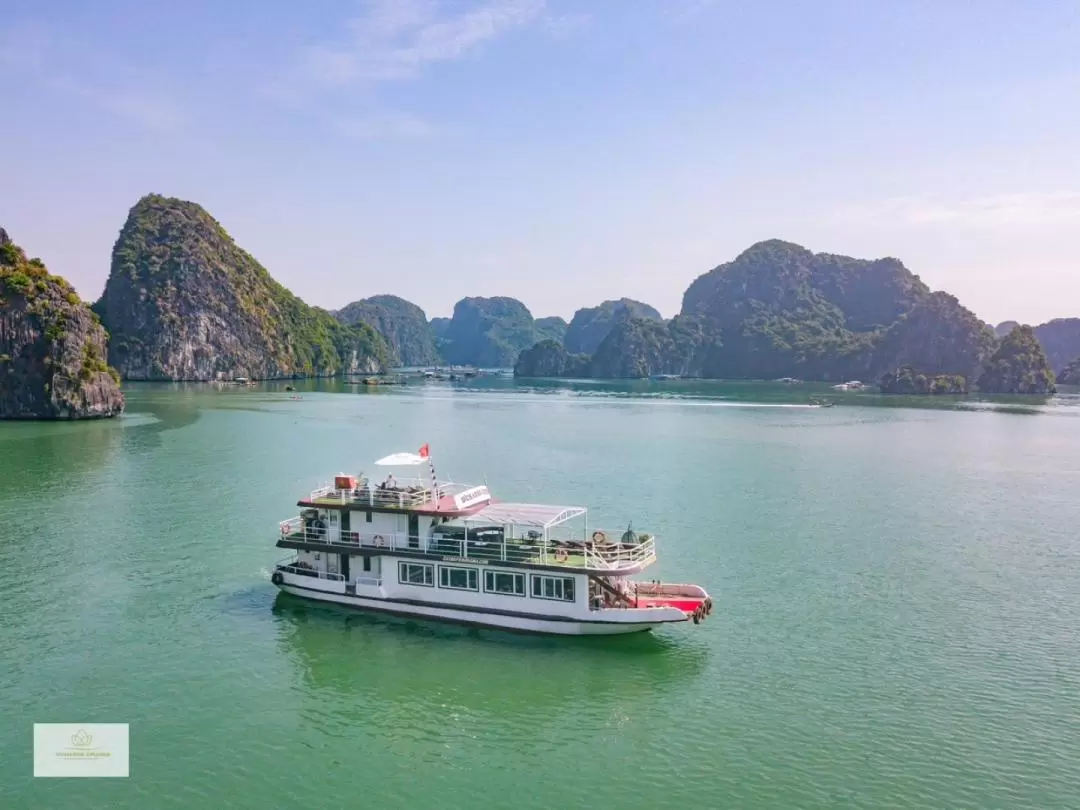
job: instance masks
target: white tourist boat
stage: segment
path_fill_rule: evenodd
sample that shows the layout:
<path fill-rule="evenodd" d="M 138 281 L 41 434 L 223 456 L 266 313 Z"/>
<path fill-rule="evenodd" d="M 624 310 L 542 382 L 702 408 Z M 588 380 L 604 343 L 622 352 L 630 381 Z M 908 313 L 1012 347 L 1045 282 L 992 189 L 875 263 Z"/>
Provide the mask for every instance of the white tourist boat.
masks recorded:
<path fill-rule="evenodd" d="M 277 588 L 296 596 L 381 612 L 529 632 L 570 635 L 620 634 L 648 630 L 663 624 L 702 620 L 711 612 L 712 600 L 701 586 L 631 580 L 656 561 L 655 537 L 629 529 L 615 533 L 589 527 L 586 507 L 500 502 L 486 488 L 437 480 L 426 444 L 418 453 L 398 453 L 374 462 L 389 471 L 381 482 L 361 475 L 340 475 L 299 501 L 301 514 L 280 523 L 277 546 L 293 553 L 276 565 L 271 577 Z"/>

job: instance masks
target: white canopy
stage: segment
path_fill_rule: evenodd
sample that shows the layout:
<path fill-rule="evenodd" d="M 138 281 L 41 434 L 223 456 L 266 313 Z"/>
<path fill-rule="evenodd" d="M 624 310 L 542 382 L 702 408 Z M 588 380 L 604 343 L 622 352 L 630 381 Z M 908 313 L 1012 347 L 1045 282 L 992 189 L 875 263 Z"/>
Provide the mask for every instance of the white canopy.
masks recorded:
<path fill-rule="evenodd" d="M 414 453 L 401 452 L 390 455 L 376 461 L 375 464 L 381 466 L 413 466 L 423 464 L 427 462 L 427 458 Z"/>
<path fill-rule="evenodd" d="M 501 502 L 488 505 L 474 514 L 460 518 L 460 522 L 468 524 L 489 523 L 508 525 L 533 526 L 543 528 L 548 528 L 587 513 L 584 507 L 523 503 L 507 503 Z"/>

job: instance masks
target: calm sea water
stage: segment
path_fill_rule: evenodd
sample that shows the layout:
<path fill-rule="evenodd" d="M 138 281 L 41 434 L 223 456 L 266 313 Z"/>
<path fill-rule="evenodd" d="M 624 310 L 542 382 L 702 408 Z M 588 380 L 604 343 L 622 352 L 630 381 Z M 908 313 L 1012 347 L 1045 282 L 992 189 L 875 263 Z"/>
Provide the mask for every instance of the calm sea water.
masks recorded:
<path fill-rule="evenodd" d="M 772 385 L 551 385 L 526 389 L 497 383 L 457 388 L 435 385 L 373 391 L 314 383 L 296 402 L 280 387 L 222 390 L 204 386 L 131 387 L 126 417 L 102 424 L 0 424 L 0 804 L 4 808 L 400 807 L 405 808 L 1077 808 L 1080 794 L 1080 399 L 1065 397 L 1043 404 L 954 402 L 913 409 L 867 395 L 845 396 L 831 409 L 805 409 L 806 393 Z M 595 522 L 659 534 L 658 577 L 705 584 L 717 603 L 709 621 L 640 636 L 608 639 L 542 639 L 366 616 L 280 597 L 269 581 L 277 521 L 295 514 L 295 499 L 337 471 L 357 471 L 386 452 L 414 449 L 429 441 L 440 476 L 488 482 L 499 497 L 587 504 Z M 131 778 L 67 780 L 31 778 L 34 722 L 130 722 Z"/>

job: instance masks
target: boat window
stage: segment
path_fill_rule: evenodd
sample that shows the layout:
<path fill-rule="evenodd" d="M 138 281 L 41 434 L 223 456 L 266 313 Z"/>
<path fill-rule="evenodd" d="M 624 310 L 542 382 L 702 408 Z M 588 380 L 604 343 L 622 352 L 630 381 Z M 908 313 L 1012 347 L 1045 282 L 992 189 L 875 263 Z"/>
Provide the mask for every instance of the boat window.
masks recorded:
<path fill-rule="evenodd" d="M 370 523 L 371 523 L 373 519 L 371 511 L 366 511 L 365 516 L 365 522 Z"/>
<path fill-rule="evenodd" d="M 571 602 L 575 600 L 574 579 L 569 577 L 557 577 L 532 575 L 532 597 Z"/>
<path fill-rule="evenodd" d="M 371 559 L 368 555 L 363 558 L 363 570 L 367 572 L 371 572 Z"/>
<path fill-rule="evenodd" d="M 485 571 L 484 592 L 509 595 L 526 596 L 525 578 L 524 574 L 508 572 Z"/>
<path fill-rule="evenodd" d="M 401 562 L 399 565 L 399 582 L 403 584 L 408 584 L 428 586 L 434 586 L 434 566 L 429 564 L 409 563 Z"/>
<path fill-rule="evenodd" d="M 440 574 L 440 587 L 453 589 L 478 591 L 478 571 L 474 568 L 465 568 L 445 566 L 439 566 Z"/>

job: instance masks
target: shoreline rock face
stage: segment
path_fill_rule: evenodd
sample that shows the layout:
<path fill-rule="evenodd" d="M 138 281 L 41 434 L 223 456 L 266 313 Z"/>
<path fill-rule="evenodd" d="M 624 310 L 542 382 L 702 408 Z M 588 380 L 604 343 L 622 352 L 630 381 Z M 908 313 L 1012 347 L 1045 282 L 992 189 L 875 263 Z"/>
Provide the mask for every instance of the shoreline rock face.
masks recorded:
<path fill-rule="evenodd" d="M 514 366 L 521 351 L 536 343 L 535 321 L 529 310 L 518 300 L 505 297 L 468 297 L 457 302 L 452 317 L 444 332 L 442 324 L 432 324 L 443 359 L 451 365 L 467 365 L 484 368 L 509 368 Z"/>
<path fill-rule="evenodd" d="M 106 289 L 95 308 L 111 335 L 108 355 L 125 379 L 206 381 L 242 377 L 261 379 L 333 376 L 340 373 L 372 373 L 384 369 L 391 353 L 382 337 L 366 324 L 344 325 L 326 311 L 306 304 L 272 278 L 252 256 L 237 246 L 227 232 L 199 204 L 150 194 L 133 206 L 115 245 Z"/>
<path fill-rule="evenodd" d="M 106 334 L 97 318 L 63 278 L 51 275 L 39 259 L 27 259 L 24 251 L 13 243 L 4 230 L 0 228 L 0 419 L 70 420 L 114 417 L 124 410 L 124 398 L 118 385 L 119 375 L 106 364 Z"/>
<path fill-rule="evenodd" d="M 365 323 L 377 331 L 388 343 L 393 353 L 392 359 L 396 364 L 406 366 L 422 366 L 439 363 L 439 356 L 435 347 L 435 338 L 423 310 L 413 303 L 394 295 L 377 295 L 349 304 L 333 314 L 339 321 L 347 325 Z"/>
<path fill-rule="evenodd" d="M 640 319 L 656 321 L 663 321 L 660 313 L 649 305 L 627 298 L 616 300 L 608 300 L 595 307 L 578 309 L 566 330 L 563 341 L 569 353 L 592 355 L 616 325 L 628 319 Z"/>
<path fill-rule="evenodd" d="M 886 373 L 879 382 L 880 391 L 884 394 L 911 395 L 964 395 L 968 393 L 967 380 L 961 375 L 933 374 L 927 375 L 910 366 L 902 366 L 894 371 Z"/>
<path fill-rule="evenodd" d="M 1080 386 L 1080 357 L 1077 357 L 1065 366 L 1057 376 L 1057 382 L 1063 385 L 1074 386 Z"/>
<path fill-rule="evenodd" d="M 977 383 L 980 392 L 998 394 L 1025 394 L 1046 395 L 1056 393 L 1055 377 L 1043 349 L 1030 326 L 1018 326 L 1004 338 L 986 365 Z"/>

